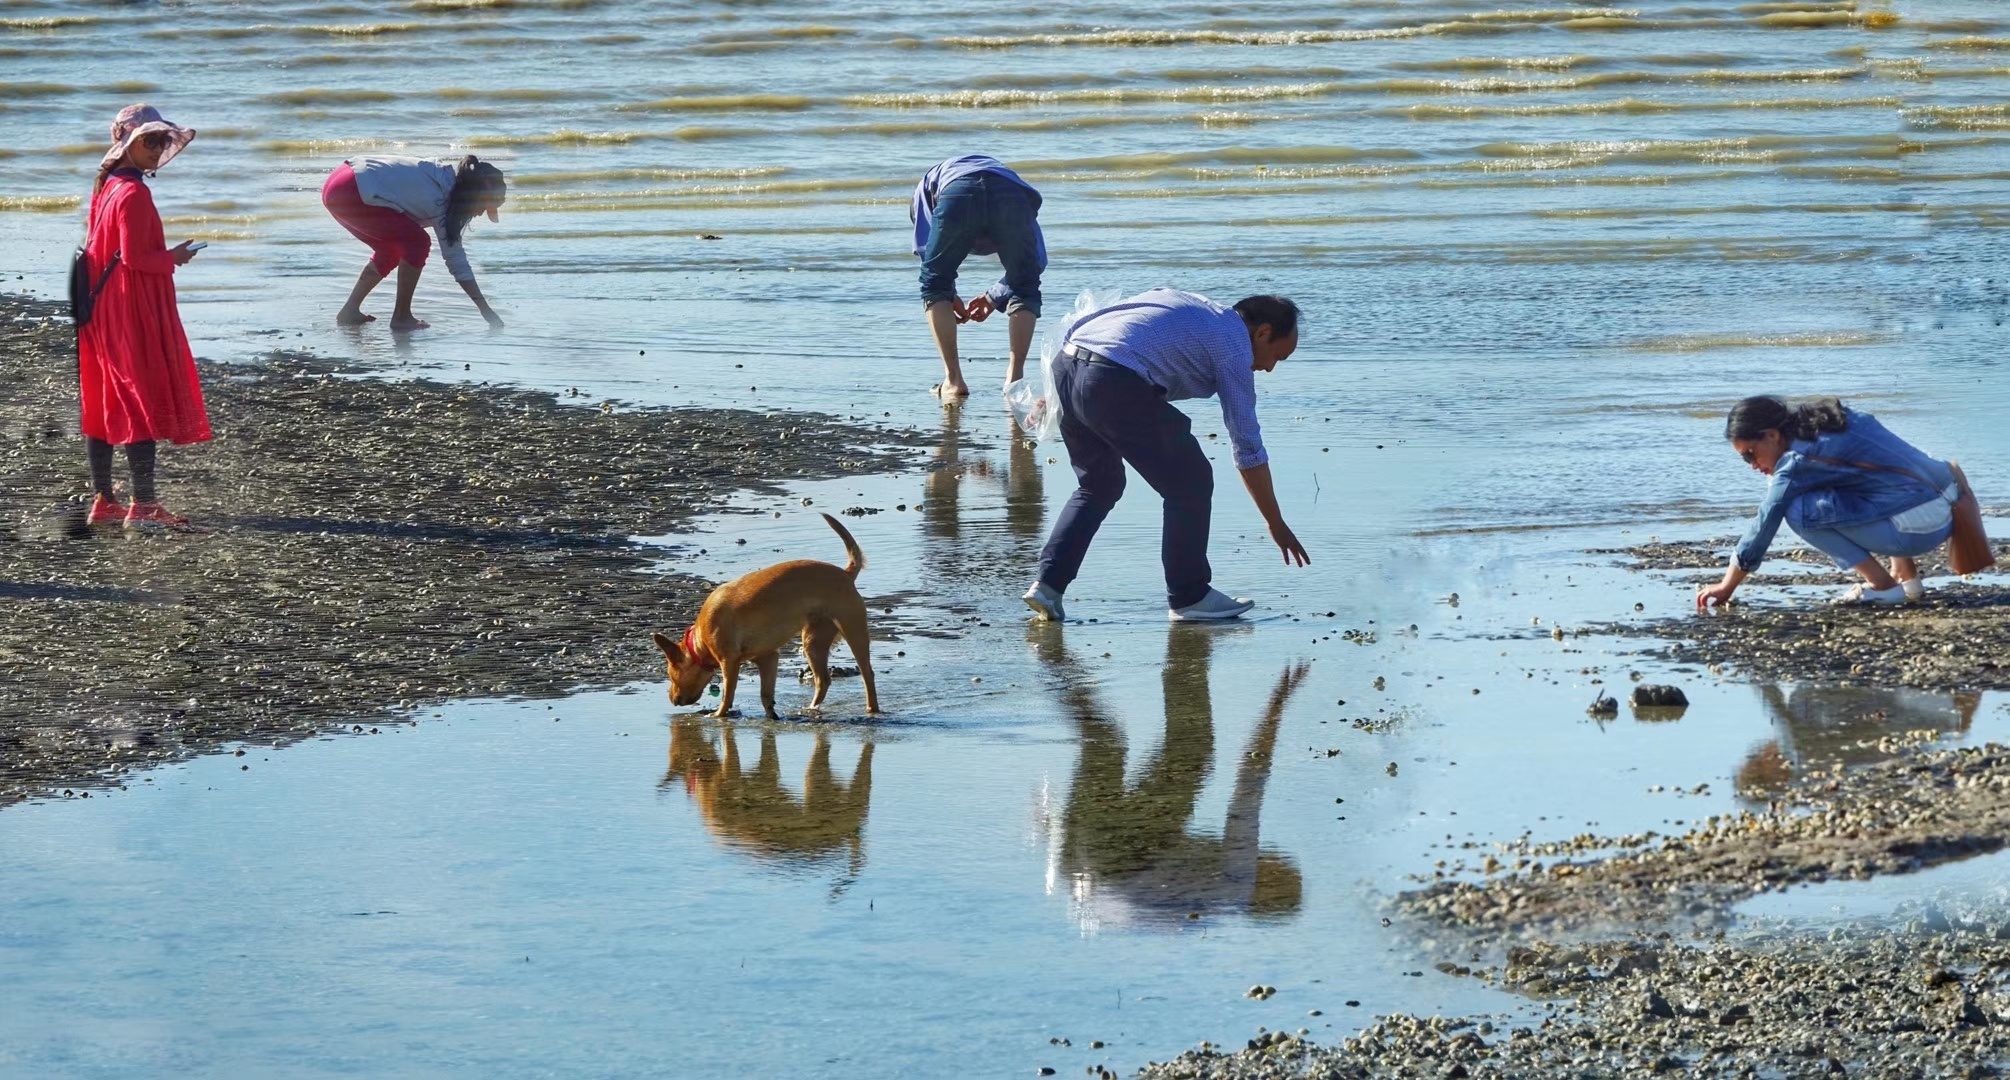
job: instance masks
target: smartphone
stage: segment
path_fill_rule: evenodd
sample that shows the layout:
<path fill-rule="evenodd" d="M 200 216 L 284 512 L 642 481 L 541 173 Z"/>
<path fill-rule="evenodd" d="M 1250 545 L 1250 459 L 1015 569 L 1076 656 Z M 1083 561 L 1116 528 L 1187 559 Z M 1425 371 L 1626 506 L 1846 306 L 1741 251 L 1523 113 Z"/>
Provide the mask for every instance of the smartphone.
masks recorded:
<path fill-rule="evenodd" d="M 193 241 L 188 244 L 187 249 L 191 252 L 199 251 L 209 246 L 207 241 Z"/>

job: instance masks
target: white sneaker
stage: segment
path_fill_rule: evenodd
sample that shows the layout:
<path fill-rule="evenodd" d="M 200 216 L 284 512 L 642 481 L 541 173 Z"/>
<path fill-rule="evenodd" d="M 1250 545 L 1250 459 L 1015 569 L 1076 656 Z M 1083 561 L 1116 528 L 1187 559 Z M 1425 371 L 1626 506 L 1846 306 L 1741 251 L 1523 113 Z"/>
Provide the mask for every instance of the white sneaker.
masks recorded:
<path fill-rule="evenodd" d="M 1901 582 L 1907 603 L 1917 603 L 1923 600 L 1925 592 L 1922 580 L 1916 577 Z"/>
<path fill-rule="evenodd" d="M 1901 605 L 1909 601 L 1907 592 L 1901 585 L 1882 590 L 1869 588 L 1863 583 L 1858 583 L 1839 595 L 1832 603 L 1840 605 Z"/>
<path fill-rule="evenodd" d="M 1042 582 L 1037 582 L 1022 596 L 1025 603 L 1045 621 L 1058 622 L 1065 621 L 1065 617 L 1061 593 Z"/>
<path fill-rule="evenodd" d="M 1245 598 L 1232 598 L 1212 587 L 1201 600 L 1185 607 L 1169 610 L 1169 620 L 1174 621 L 1210 621 L 1236 618 L 1249 611 L 1255 606 L 1253 601 Z"/>

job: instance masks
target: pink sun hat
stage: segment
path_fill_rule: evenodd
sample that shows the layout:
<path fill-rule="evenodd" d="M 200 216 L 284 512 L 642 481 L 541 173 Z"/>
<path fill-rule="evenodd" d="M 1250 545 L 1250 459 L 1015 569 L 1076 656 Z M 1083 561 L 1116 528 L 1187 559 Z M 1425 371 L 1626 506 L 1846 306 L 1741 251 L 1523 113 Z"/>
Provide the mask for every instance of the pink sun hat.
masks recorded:
<path fill-rule="evenodd" d="M 157 109 L 147 104 L 134 104 L 120 110 L 111 126 L 112 145 L 102 160 L 100 168 L 110 167 L 124 157 L 133 142 L 149 134 L 162 133 L 169 135 L 170 141 L 159 160 L 159 165 L 164 166 L 184 148 L 197 134 L 196 129 L 182 127 L 166 121 Z"/>

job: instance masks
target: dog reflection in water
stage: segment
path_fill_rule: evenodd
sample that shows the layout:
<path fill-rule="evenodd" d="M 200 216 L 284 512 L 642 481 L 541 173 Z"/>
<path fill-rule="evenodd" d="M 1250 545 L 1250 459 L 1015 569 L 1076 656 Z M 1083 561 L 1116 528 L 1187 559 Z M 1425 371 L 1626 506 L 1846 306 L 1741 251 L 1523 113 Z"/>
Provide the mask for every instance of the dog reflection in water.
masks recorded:
<path fill-rule="evenodd" d="M 1279 675 L 1239 761 L 1221 834 L 1195 832 L 1190 823 L 1212 767 L 1215 747 L 1208 673 L 1216 628 L 1173 623 L 1162 678 L 1165 726 L 1162 744 L 1127 783 L 1127 745 L 1123 729 L 1097 701 L 1087 677 L 1059 643 L 1060 627 L 1041 626 L 1038 644 L 1043 658 L 1063 672 L 1063 701 L 1074 717 L 1081 753 L 1066 807 L 1058 870 L 1070 883 L 1081 919 L 1095 923 L 1174 923 L 1203 915 L 1243 913 L 1259 917 L 1289 917 L 1302 904 L 1302 874 L 1289 857 L 1260 845 L 1260 814 L 1278 732 L 1287 704 L 1309 672 L 1306 663 L 1288 664 Z"/>
<path fill-rule="evenodd" d="M 803 862 L 818 861 L 848 849 L 849 873 L 856 875 L 863 863 L 863 831 L 871 790 L 872 742 L 863 743 L 849 784 L 838 782 L 831 767 L 831 748 L 822 731 L 817 733 L 799 796 L 784 788 L 775 731 L 763 728 L 758 760 L 751 771 L 744 770 L 732 724 L 721 724 L 717 743 L 695 717 L 673 722 L 668 767 L 662 787 L 680 782 L 698 805 L 707 827 L 724 843 L 765 858 Z"/>

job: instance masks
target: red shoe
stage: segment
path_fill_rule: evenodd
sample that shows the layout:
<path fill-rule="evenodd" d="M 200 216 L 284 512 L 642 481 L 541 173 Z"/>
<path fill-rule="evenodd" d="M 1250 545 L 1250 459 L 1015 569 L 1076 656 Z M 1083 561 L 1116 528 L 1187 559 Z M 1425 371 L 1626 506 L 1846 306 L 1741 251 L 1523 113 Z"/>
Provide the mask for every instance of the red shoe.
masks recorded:
<path fill-rule="evenodd" d="M 119 523 L 126 519 L 128 512 L 128 506 L 99 493 L 94 498 L 87 516 L 87 524 L 93 526 Z"/>
<path fill-rule="evenodd" d="M 135 501 L 131 506 L 124 519 L 124 524 L 127 529 L 157 527 L 175 529 L 186 529 L 189 525 L 188 519 L 167 511 L 158 500 L 145 502 Z"/>

